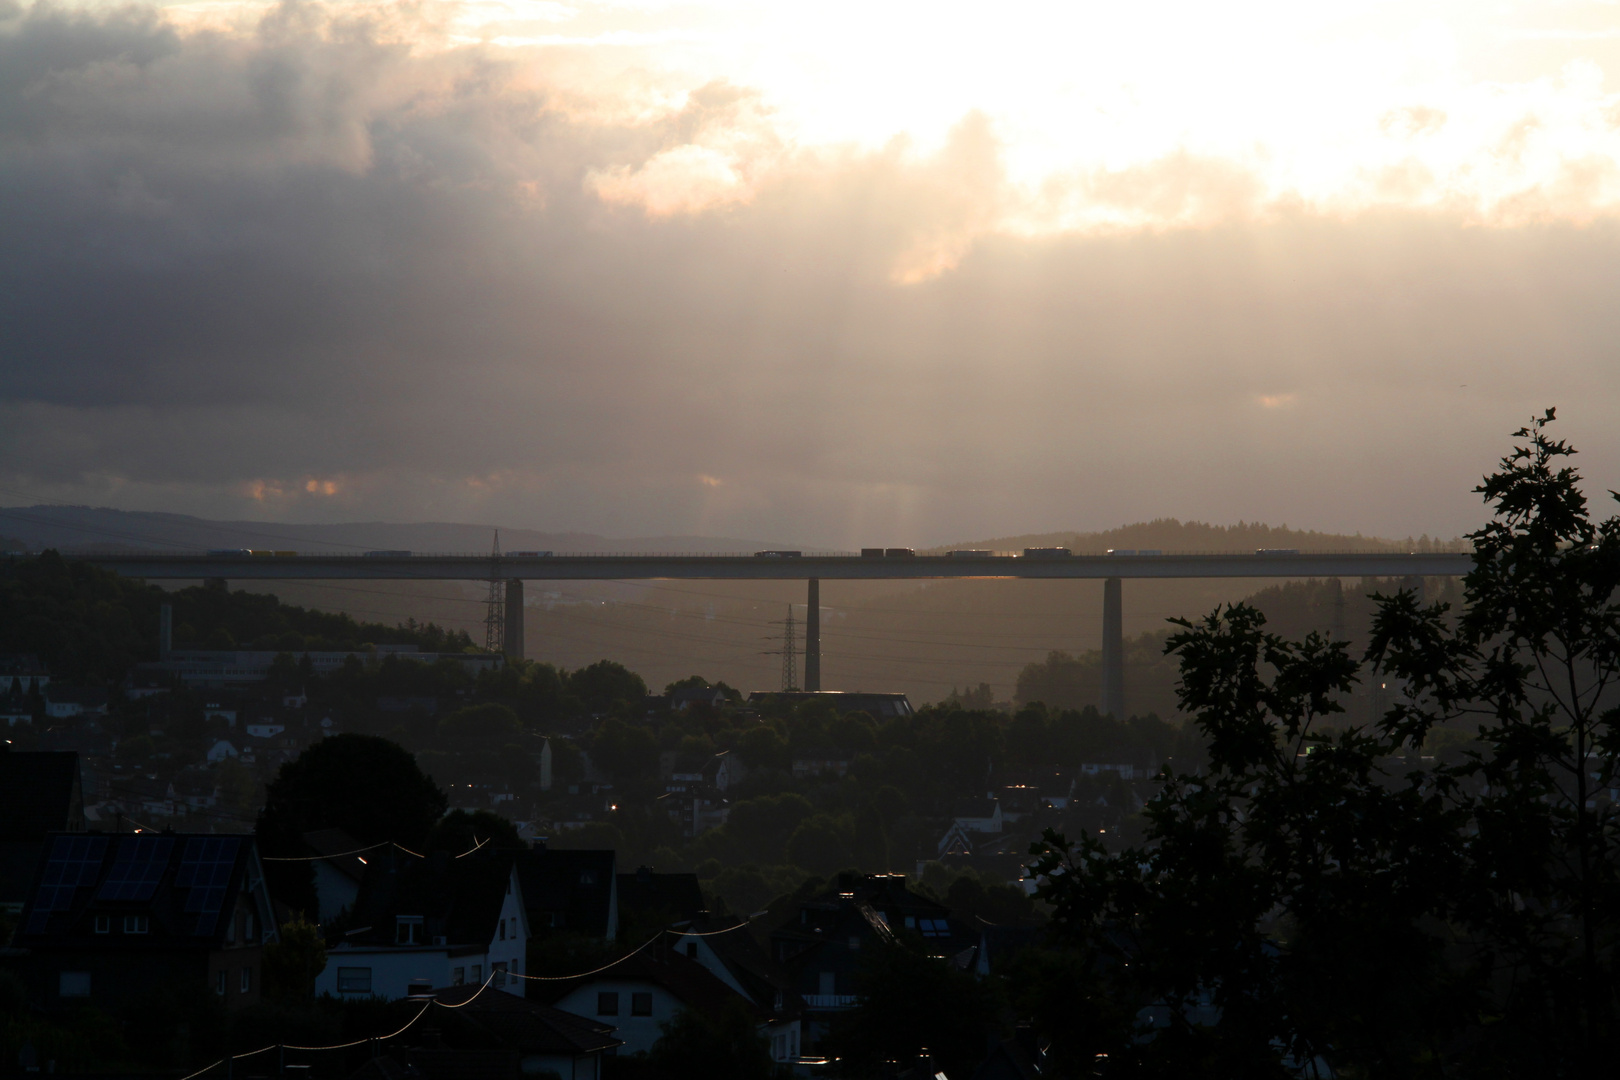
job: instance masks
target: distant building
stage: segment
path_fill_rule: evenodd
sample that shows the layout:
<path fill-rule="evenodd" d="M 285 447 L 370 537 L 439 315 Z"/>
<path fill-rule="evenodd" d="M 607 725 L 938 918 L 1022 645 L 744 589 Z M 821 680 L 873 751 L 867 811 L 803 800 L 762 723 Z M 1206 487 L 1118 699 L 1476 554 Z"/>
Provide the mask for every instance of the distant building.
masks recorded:
<path fill-rule="evenodd" d="M 878 720 L 910 716 L 915 712 L 905 694 L 826 691 L 762 691 L 750 693 L 748 700 L 752 705 L 794 705 L 811 700 L 829 703 L 841 716 L 856 711 L 864 712 Z"/>
<path fill-rule="evenodd" d="M 993 798 L 959 800 L 953 804 L 951 814 L 954 823 L 967 832 L 988 835 L 1003 833 L 1004 826 L 1000 800 Z"/>
<path fill-rule="evenodd" d="M 853 764 L 853 755 L 840 751 L 808 752 L 792 759 L 791 770 L 794 777 L 798 779 L 822 776 L 835 776 L 841 778 L 846 776 Z"/>
<path fill-rule="evenodd" d="M 214 650 L 185 650 L 175 649 L 166 661 L 137 665 L 137 674 L 166 674 L 194 687 L 226 687 L 263 682 L 279 653 L 274 651 Z M 421 653 L 415 645 L 379 645 L 366 650 L 315 651 L 296 653 L 298 660 L 308 657 L 316 674 L 327 675 L 341 669 L 352 657 L 364 662 L 392 657 L 403 660 L 432 664 L 444 659 L 452 660 L 474 675 L 499 669 L 505 658 L 498 653 Z"/>
<path fill-rule="evenodd" d="M 36 654 L 28 653 L 0 654 L 0 696 L 23 696 L 37 692 L 42 692 L 50 685 L 51 676 Z"/>
<path fill-rule="evenodd" d="M 54 719 L 72 718 L 84 715 L 107 715 L 109 698 L 106 689 L 65 686 L 59 683 L 50 685 L 45 691 L 45 712 L 47 717 Z"/>
<path fill-rule="evenodd" d="M 56 834 L 50 839 L 14 942 L 28 951 L 25 963 L 33 1000 L 48 1009 L 86 1003 L 109 1008 L 185 981 L 212 989 L 231 1009 L 253 1004 L 261 998 L 261 947 L 277 940 L 271 903 L 253 837 L 168 834 Z"/>
<path fill-rule="evenodd" d="M 1080 765 L 1079 772 L 1081 776 L 1095 777 L 1105 773 L 1114 773 L 1124 780 L 1139 780 L 1151 778 L 1158 771 L 1159 763 L 1151 750 L 1139 747 L 1116 747 L 1092 755 Z"/>

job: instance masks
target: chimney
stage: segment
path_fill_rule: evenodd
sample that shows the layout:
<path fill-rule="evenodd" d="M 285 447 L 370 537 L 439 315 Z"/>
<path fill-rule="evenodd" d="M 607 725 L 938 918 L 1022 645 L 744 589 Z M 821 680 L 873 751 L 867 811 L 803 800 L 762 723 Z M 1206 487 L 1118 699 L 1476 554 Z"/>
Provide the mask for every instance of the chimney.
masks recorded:
<path fill-rule="evenodd" d="M 172 647 L 172 604 L 165 603 L 160 606 L 160 636 L 159 645 L 160 661 L 167 662 L 171 659 Z"/>

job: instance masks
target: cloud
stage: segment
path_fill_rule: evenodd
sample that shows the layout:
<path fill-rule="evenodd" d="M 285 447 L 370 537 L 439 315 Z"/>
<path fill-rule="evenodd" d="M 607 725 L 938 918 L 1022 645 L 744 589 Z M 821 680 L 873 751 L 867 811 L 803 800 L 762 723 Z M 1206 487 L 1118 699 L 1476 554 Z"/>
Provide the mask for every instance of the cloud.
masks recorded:
<path fill-rule="evenodd" d="M 1187 148 L 1026 178 L 1017 134 L 988 110 L 963 110 L 938 137 L 818 142 L 798 135 L 761 90 L 735 82 L 578 67 L 577 56 L 455 44 L 443 20 L 412 27 L 408 10 L 283 4 L 236 28 L 185 29 L 139 8 L 96 14 L 40 6 L 0 16 L 0 487 L 56 498 L 229 515 L 485 520 L 616 533 L 708 532 L 850 546 L 1101 525 L 1156 515 L 1283 520 L 1401 534 L 1454 532 L 1478 517 L 1469 489 L 1528 409 L 1557 403 L 1578 440 L 1609 454 L 1620 375 L 1611 361 L 1620 234 L 1601 212 L 1569 225 L 1568 206 L 1607 206 L 1614 181 L 1602 152 L 1549 164 L 1536 147 L 1562 120 L 1525 135 L 1520 158 L 1537 176 L 1500 204 L 1516 225 L 1481 229 L 1476 201 L 1446 202 L 1448 171 L 1367 174 L 1399 203 L 1319 204 L 1280 189 L 1260 164 Z M 1446 140 L 1461 126 L 1449 100 L 1445 125 L 1406 141 Z"/>

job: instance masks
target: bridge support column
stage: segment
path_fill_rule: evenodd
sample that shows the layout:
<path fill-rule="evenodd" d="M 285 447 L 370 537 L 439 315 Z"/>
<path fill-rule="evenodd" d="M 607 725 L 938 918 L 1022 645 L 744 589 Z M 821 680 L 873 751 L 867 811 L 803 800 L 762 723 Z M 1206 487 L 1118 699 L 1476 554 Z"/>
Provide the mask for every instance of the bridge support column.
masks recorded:
<path fill-rule="evenodd" d="M 805 628 L 804 677 L 803 683 L 805 691 L 814 692 L 821 690 L 821 671 L 819 579 L 811 578 L 808 582 L 808 596 Z"/>
<path fill-rule="evenodd" d="M 1104 584 L 1102 659 L 1101 711 L 1119 720 L 1125 720 L 1125 701 L 1123 673 L 1122 579 L 1109 577 Z"/>
<path fill-rule="evenodd" d="M 509 659 L 522 659 L 525 653 L 524 630 L 523 583 L 521 579 L 507 579 L 505 586 L 504 623 L 504 655 Z"/>

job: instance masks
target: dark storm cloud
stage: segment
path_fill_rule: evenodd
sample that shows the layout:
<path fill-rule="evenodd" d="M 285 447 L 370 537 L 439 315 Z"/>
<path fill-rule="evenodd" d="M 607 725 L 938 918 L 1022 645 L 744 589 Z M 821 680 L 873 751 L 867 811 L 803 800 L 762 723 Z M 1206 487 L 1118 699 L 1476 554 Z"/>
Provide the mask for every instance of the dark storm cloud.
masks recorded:
<path fill-rule="evenodd" d="M 790 536 L 845 545 L 869 535 L 917 541 L 1107 524 L 1157 513 L 1394 532 L 1453 531 L 1473 520 L 1467 487 L 1501 448 L 1503 431 L 1543 404 L 1564 404 L 1579 439 L 1612 458 L 1619 238 L 1609 225 L 1488 231 L 1417 213 L 1338 220 L 1301 215 L 1220 227 L 1029 239 L 998 238 L 989 224 L 1006 193 L 988 124 L 969 116 L 940 155 L 919 159 L 900 144 L 875 153 L 795 155 L 757 132 L 747 90 L 716 83 L 663 120 L 602 120 L 501 54 L 476 49 L 415 53 L 382 25 L 288 4 L 249 34 L 179 34 L 149 14 L 0 8 L 0 462 L 8 487 L 221 514 L 256 496 L 268 515 L 411 518 L 472 515 L 549 528 Z M 703 212 L 651 215 L 614 197 L 728 124 L 758 142 L 763 179 Z M 1160 207 L 1250 198 L 1240 175 L 1182 157 L 1090 183 L 1093 198 Z"/>

